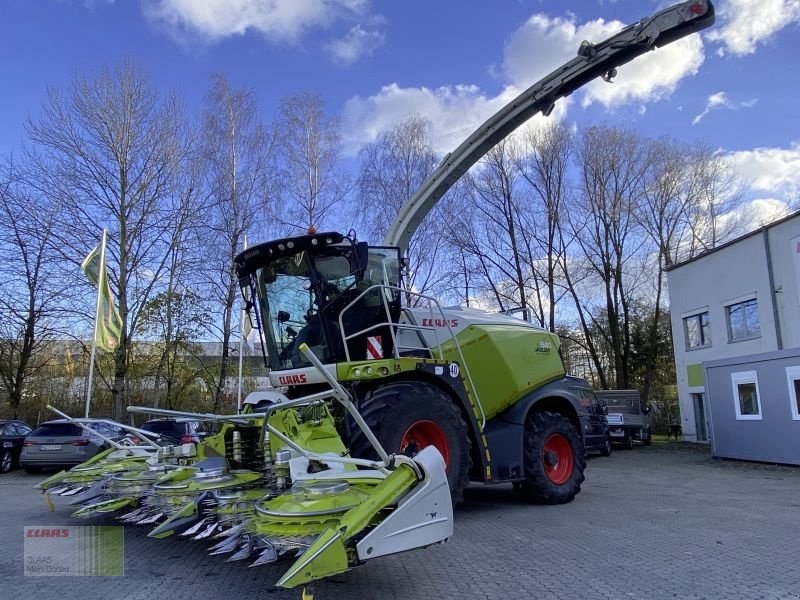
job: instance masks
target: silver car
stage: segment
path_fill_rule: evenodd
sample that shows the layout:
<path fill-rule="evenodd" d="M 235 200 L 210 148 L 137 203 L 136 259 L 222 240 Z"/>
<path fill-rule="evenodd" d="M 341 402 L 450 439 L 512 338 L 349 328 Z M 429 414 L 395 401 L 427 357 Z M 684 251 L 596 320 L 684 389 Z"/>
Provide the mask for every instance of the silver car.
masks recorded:
<path fill-rule="evenodd" d="M 107 443 L 101 438 L 74 424 L 61 421 L 51 421 L 42 424 L 24 440 L 19 464 L 29 473 L 38 473 L 42 468 L 69 467 L 82 463 L 108 447 Z M 109 438 L 119 438 L 122 434 L 120 429 L 104 423 L 91 423 L 90 427 Z"/>

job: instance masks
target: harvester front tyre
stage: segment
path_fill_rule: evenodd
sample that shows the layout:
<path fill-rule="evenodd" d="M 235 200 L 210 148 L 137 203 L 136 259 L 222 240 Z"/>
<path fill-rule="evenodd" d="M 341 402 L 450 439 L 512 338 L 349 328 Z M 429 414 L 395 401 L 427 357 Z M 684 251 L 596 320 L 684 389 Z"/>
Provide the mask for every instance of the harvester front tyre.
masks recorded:
<path fill-rule="evenodd" d="M 470 459 L 470 442 L 466 424 L 459 409 L 447 394 L 434 386 L 420 381 L 390 383 L 371 391 L 358 403 L 360 413 L 381 444 L 388 453 L 398 453 L 412 456 L 428 445 L 435 445 L 445 460 L 449 485 L 454 505 L 463 500 L 463 492 L 469 481 Z M 351 420 L 349 424 L 350 436 L 349 444 L 351 457 L 377 459 L 376 452 L 358 427 Z"/>
<path fill-rule="evenodd" d="M 524 440 L 525 460 L 525 479 L 520 488 L 530 500 L 544 504 L 562 504 L 570 502 L 580 491 L 584 477 L 585 461 L 583 443 L 577 431 L 569 419 L 558 414 L 546 412 L 536 412 L 529 416 L 526 424 Z"/>

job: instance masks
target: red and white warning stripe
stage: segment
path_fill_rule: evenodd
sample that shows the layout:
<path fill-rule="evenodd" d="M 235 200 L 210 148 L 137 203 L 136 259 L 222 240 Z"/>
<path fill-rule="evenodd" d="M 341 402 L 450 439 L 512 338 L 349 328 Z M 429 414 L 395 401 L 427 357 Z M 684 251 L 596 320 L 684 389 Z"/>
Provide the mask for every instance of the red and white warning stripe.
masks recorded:
<path fill-rule="evenodd" d="M 366 359 L 370 360 L 375 359 L 382 359 L 383 357 L 382 341 L 381 336 L 370 336 L 367 339 L 366 349 L 367 347 L 366 355 Z"/>

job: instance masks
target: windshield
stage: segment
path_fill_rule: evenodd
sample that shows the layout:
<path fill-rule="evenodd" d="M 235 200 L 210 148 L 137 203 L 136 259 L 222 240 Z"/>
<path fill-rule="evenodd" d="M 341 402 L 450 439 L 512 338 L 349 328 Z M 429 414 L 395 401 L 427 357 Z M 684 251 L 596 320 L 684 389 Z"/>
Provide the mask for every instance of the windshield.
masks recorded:
<path fill-rule="evenodd" d="M 306 342 L 316 354 L 325 360 L 326 345 L 318 314 L 319 305 L 315 300 L 309 257 L 304 250 L 295 255 L 277 259 L 256 272 L 260 307 L 265 323 L 266 345 L 272 369 L 285 369 L 302 367 L 310 364 L 299 351 L 299 346 Z"/>
<path fill-rule="evenodd" d="M 141 429 L 159 434 L 184 434 L 187 430 L 187 423 L 179 423 L 175 421 L 151 421 L 143 424 Z"/>
<path fill-rule="evenodd" d="M 264 340 L 270 365 L 274 371 L 307 367 L 311 364 L 299 350 L 304 342 L 325 363 L 345 361 L 343 326 L 348 337 L 347 348 L 350 356 L 366 357 L 366 338 L 371 335 L 381 339 L 389 357 L 391 350 L 391 334 L 384 324 L 395 318 L 399 310 L 399 249 L 391 248 L 358 246 L 348 239 L 345 243 L 298 251 L 293 254 L 276 257 L 263 266 L 255 269 L 255 285 L 259 312 L 264 323 Z M 395 289 L 371 289 L 375 285 L 390 286 Z"/>
<path fill-rule="evenodd" d="M 609 408 L 615 408 L 635 410 L 638 411 L 640 407 L 640 399 L 636 396 L 604 396 L 603 399 Z"/>
<path fill-rule="evenodd" d="M 51 424 L 44 424 L 34 431 L 31 435 L 33 437 L 46 437 L 67 436 L 71 437 L 76 436 L 86 435 L 87 432 L 82 428 L 77 425 L 68 423 L 58 424 L 60 423 L 55 423 Z"/>

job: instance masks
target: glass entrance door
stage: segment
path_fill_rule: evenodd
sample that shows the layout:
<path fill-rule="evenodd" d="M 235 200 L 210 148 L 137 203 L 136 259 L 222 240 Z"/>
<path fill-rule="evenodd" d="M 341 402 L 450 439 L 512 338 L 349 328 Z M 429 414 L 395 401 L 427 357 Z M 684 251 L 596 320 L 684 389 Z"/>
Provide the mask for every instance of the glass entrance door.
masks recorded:
<path fill-rule="evenodd" d="M 707 442 L 708 440 L 704 402 L 704 393 L 693 393 L 692 396 L 694 407 L 695 422 L 697 435 L 697 441 Z"/>

